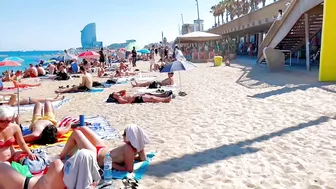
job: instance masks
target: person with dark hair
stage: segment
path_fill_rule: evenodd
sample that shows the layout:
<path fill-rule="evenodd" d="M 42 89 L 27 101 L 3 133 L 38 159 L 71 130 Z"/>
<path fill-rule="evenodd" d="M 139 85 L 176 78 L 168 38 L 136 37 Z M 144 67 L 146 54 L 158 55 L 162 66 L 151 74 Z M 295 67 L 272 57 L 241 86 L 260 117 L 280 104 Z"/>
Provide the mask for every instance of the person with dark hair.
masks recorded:
<path fill-rule="evenodd" d="M 167 91 L 167 93 L 159 94 L 152 94 L 148 93 L 142 94 L 137 94 L 132 96 L 130 95 L 126 95 L 126 93 L 116 92 L 113 93 L 109 95 L 109 100 L 111 100 L 120 104 L 125 104 L 144 103 L 169 103 L 172 99 L 172 95 L 173 95 L 172 91 Z"/>
<path fill-rule="evenodd" d="M 174 85 L 174 80 L 173 78 L 174 74 L 173 72 L 169 72 L 168 74 L 168 78 L 165 79 L 159 82 L 157 81 L 150 82 L 138 83 L 136 81 L 132 81 L 131 84 L 134 87 L 145 87 L 156 88 L 154 87 L 149 87 L 155 83 L 157 83 L 161 86 L 170 86 Z"/>
<path fill-rule="evenodd" d="M 82 82 L 77 86 L 71 87 L 73 88 L 65 89 L 61 89 L 54 91 L 57 93 L 63 93 L 78 92 L 82 92 L 89 91 L 93 86 L 93 82 L 92 75 L 86 71 L 86 69 L 82 66 L 80 66 L 80 71 L 83 75 L 82 78 Z"/>
<path fill-rule="evenodd" d="M 99 60 L 100 64 L 101 67 L 105 67 L 105 56 L 103 50 L 103 48 L 101 48 L 101 50 L 99 52 L 100 56 Z"/>
<path fill-rule="evenodd" d="M 280 9 L 279 8 L 278 13 L 277 20 L 281 20 L 283 15 L 283 11 Z"/>
<path fill-rule="evenodd" d="M 52 144 L 57 142 L 57 137 L 65 134 L 69 132 L 71 128 L 71 124 L 70 123 L 64 127 L 57 127 L 58 123 L 56 120 L 53 107 L 50 101 L 46 101 L 44 105 L 44 111 L 42 111 L 42 107 L 40 102 L 36 103 L 34 109 L 33 113 L 32 122 L 29 128 L 32 132 L 32 133 L 24 136 L 24 140 L 27 142 L 36 142 L 36 143 L 45 145 L 46 144 Z"/>
<path fill-rule="evenodd" d="M 132 53 L 132 66 L 135 67 L 136 67 L 136 63 L 137 53 L 135 47 L 133 47 L 133 49 L 131 53 Z"/>

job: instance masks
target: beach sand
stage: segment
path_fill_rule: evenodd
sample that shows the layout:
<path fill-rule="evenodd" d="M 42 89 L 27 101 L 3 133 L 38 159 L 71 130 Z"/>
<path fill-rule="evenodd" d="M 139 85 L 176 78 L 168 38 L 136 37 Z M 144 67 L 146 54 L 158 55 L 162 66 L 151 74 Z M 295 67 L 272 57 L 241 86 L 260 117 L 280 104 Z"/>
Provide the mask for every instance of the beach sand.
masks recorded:
<path fill-rule="evenodd" d="M 99 93 L 66 94 L 75 98 L 55 112 L 58 119 L 68 115 L 75 116 L 82 114 L 89 116 L 100 115 L 106 118 L 121 134 L 127 123 L 135 123 L 144 128 L 149 134 L 151 141 L 146 148 L 147 152 L 157 152 L 145 176 L 140 182 L 140 186 L 147 189 L 194 188 L 241 189 L 249 188 L 278 189 L 287 188 L 300 189 L 307 188 L 311 189 L 336 188 L 336 164 L 335 160 L 336 152 L 336 119 L 336 103 L 335 99 L 336 85 L 328 83 L 318 83 L 316 74 L 303 71 L 289 71 L 285 73 L 270 73 L 262 66 L 247 65 L 240 62 L 229 67 L 211 67 L 213 64 L 197 64 L 198 68 L 185 72 L 181 72 L 183 89 L 188 95 L 184 97 L 178 97 L 168 104 L 136 104 L 130 105 L 108 104 L 104 102 L 110 93 L 122 89 L 126 89 L 132 94 L 135 90 L 128 84 L 116 86 Z M 78 84 L 81 80 L 76 79 L 69 81 L 56 82 L 52 81 L 44 81 L 41 87 L 35 89 L 22 91 L 22 96 L 51 97 L 59 85 Z M 22 120 L 27 124 L 31 118 L 32 112 L 22 113 Z M 46 149 L 52 156 L 60 152 L 60 146 Z M 143 70 L 148 70 L 148 62 L 138 62 L 139 67 Z M 166 74 L 154 73 L 148 73 L 143 75 L 157 76 L 161 79 L 166 77 Z M 109 141 L 108 144 L 113 148 L 122 143 L 122 141 Z M 175 74 L 176 82 L 179 74 Z"/>

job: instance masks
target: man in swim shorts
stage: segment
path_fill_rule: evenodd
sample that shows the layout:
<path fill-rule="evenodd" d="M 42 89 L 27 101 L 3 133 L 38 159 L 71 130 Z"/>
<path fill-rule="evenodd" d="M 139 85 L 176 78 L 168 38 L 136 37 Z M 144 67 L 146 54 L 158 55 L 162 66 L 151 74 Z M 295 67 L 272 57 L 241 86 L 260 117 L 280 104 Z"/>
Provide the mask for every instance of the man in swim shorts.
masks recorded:
<path fill-rule="evenodd" d="M 83 75 L 82 77 L 82 81 L 80 85 L 72 87 L 73 88 L 65 89 L 61 89 L 54 91 L 57 93 L 62 93 L 79 92 L 83 92 L 88 91 L 92 88 L 93 84 L 93 79 L 91 74 L 87 72 L 87 70 L 82 66 L 80 66 L 80 71 Z"/>
<path fill-rule="evenodd" d="M 53 107 L 50 101 L 46 101 L 44 105 L 44 110 L 42 113 L 42 107 L 40 102 L 36 103 L 34 109 L 33 115 L 30 127 L 29 128 L 32 132 L 32 133 L 24 136 L 24 140 L 27 142 L 32 142 L 34 141 L 40 144 L 52 144 L 57 142 L 57 136 L 63 135 L 70 131 L 71 127 L 71 125 L 70 124 L 64 127 L 57 127 L 58 123 L 56 120 Z"/>
<path fill-rule="evenodd" d="M 133 96 L 129 96 L 120 92 L 116 92 L 112 93 L 109 97 L 109 99 L 113 99 L 116 102 L 120 104 L 124 104 L 143 103 L 168 103 L 171 101 L 172 97 L 172 92 L 170 91 L 169 93 L 165 94 L 137 94 Z"/>

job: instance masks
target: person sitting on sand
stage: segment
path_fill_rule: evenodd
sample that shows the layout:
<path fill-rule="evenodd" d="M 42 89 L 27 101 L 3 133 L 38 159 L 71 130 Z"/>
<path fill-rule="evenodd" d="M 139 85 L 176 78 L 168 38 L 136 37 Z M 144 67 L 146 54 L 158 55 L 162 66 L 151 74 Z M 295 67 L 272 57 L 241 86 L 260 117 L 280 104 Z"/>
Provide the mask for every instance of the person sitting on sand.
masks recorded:
<path fill-rule="evenodd" d="M 18 160 L 23 153 L 25 153 L 32 159 L 36 159 L 36 157 L 30 150 L 23 138 L 20 126 L 15 123 L 13 123 L 14 119 L 14 111 L 12 107 L 6 106 L 0 106 L 0 162 L 10 162 Z M 16 151 L 13 146 L 16 142 L 20 147 L 23 151 Z"/>
<path fill-rule="evenodd" d="M 172 97 L 172 92 L 170 91 L 169 93 L 159 94 L 147 94 L 149 93 L 143 94 L 137 94 L 132 96 L 128 95 L 127 96 L 125 92 L 115 92 L 109 95 L 109 99 L 114 101 L 120 104 L 124 104 L 141 103 L 168 103 L 171 101 Z"/>
<path fill-rule="evenodd" d="M 38 102 L 43 103 L 47 101 L 53 102 L 56 101 L 62 100 L 66 97 L 64 96 L 60 96 L 58 95 L 54 98 L 37 98 L 29 97 L 27 98 L 21 97 L 20 102 L 19 104 L 22 105 L 34 104 Z M 0 104 L 6 104 L 10 106 L 17 106 L 18 104 L 17 98 L 17 94 L 0 94 Z M 6 97 L 10 97 L 8 101 L 5 100 Z"/>
<path fill-rule="evenodd" d="M 57 73 L 57 68 L 55 64 L 57 63 L 50 63 L 47 68 L 48 68 L 49 74 L 53 75 Z"/>
<path fill-rule="evenodd" d="M 39 78 L 41 76 L 45 76 L 46 75 L 46 71 L 45 70 L 42 66 L 41 64 L 37 65 L 36 66 L 38 73 Z"/>
<path fill-rule="evenodd" d="M 86 69 L 82 66 L 80 66 L 80 71 L 83 75 L 82 78 L 82 82 L 78 85 L 80 86 L 75 86 L 71 88 L 67 89 L 61 89 L 54 91 L 57 93 L 61 93 L 78 92 L 83 92 L 88 91 L 92 88 L 93 82 L 92 75 L 86 71 Z"/>
<path fill-rule="evenodd" d="M 71 124 L 70 123 L 68 124 L 64 127 L 58 127 L 58 123 L 56 120 L 54 110 L 52 105 L 50 101 L 46 101 L 44 104 L 44 110 L 42 113 L 42 107 L 40 102 L 36 103 L 33 111 L 33 115 L 32 119 L 31 124 L 29 128 L 32 132 L 32 133 L 24 136 L 24 140 L 27 142 L 34 142 L 34 141 L 39 144 L 45 145 L 46 144 L 52 144 L 57 142 L 57 136 L 60 136 L 65 134 L 69 132 L 71 128 Z"/>
<path fill-rule="evenodd" d="M 160 82 L 154 81 L 155 82 L 159 84 L 161 86 L 172 86 L 174 85 L 174 81 L 173 78 L 174 74 L 175 73 L 171 72 L 169 73 L 168 74 L 168 78 L 165 79 Z M 132 81 L 134 82 L 131 82 L 131 85 L 134 87 L 146 87 L 150 86 L 153 82 L 137 83 L 136 81 Z"/>
<path fill-rule="evenodd" d="M 25 78 L 29 77 L 33 78 L 38 77 L 38 73 L 37 69 L 32 65 L 34 64 L 30 64 L 30 68 L 27 69 L 26 72 L 25 72 L 23 77 Z"/>
<path fill-rule="evenodd" d="M 5 179 L 0 179 L 0 188 L 3 189 L 64 189 L 65 185 L 63 181 L 63 177 L 64 171 L 63 169 L 64 165 L 61 160 L 57 160 L 49 164 L 48 171 L 48 172 L 42 176 L 25 177 L 14 169 L 8 164 L 6 163 L 0 162 L 0 177 Z"/>
<path fill-rule="evenodd" d="M 101 139 L 91 130 L 87 127 L 83 126 L 76 129 L 72 133 L 59 156 L 60 156 L 60 159 L 65 159 L 65 157 L 69 155 L 73 155 L 75 149 L 87 149 L 92 151 L 97 154 L 97 160 L 100 167 L 104 167 L 104 159 L 107 153 L 109 153 L 113 161 L 112 168 L 120 171 L 124 171 L 133 172 L 134 164 L 134 160 L 142 161 L 146 161 L 145 145 L 149 143 L 149 139 L 147 135 L 144 130 L 140 127 L 136 125 L 128 125 L 124 131 L 123 135 L 123 139 L 125 144 L 110 151 L 102 139 Z"/>

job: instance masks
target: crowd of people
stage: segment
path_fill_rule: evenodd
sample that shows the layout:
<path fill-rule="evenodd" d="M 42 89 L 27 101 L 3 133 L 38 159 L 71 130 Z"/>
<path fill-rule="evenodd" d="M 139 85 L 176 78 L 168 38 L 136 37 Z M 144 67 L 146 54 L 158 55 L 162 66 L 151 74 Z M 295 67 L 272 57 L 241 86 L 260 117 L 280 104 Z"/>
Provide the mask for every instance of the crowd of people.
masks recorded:
<path fill-rule="evenodd" d="M 69 76 L 69 73 L 77 73 L 73 64 L 76 64 L 78 70 L 81 75 L 81 83 L 77 86 L 56 89 L 57 96 L 48 98 L 20 97 L 16 94 L 0 94 L 0 175 L 11 179 L 2 179 L 0 182 L 0 188 L 63 188 L 67 185 L 64 180 L 64 164 L 69 157 L 75 156 L 76 152 L 74 149 L 78 149 L 82 153 L 84 149 L 94 153 L 94 163 L 102 168 L 104 165 L 104 159 L 108 153 L 113 160 L 112 168 L 121 171 L 133 172 L 134 161 L 146 161 L 145 145 L 149 142 L 148 136 L 142 128 L 136 125 L 130 125 L 126 127 L 122 135 L 125 144 L 115 148 L 107 146 L 103 140 L 94 132 L 85 126 L 79 126 L 78 123 L 70 122 L 60 128 L 60 120 L 56 120 L 56 115 L 53 107 L 52 102 L 62 100 L 66 97 L 58 94 L 73 92 L 83 92 L 92 89 L 97 82 L 93 81 L 93 74 L 97 68 L 99 77 L 107 77 L 108 80 L 131 76 L 136 76 L 139 72 L 136 59 L 138 55 L 134 53 L 135 49 L 130 53 L 131 59 L 130 64 L 122 59 L 118 59 L 119 65 L 112 73 L 109 65 L 106 61 L 103 50 L 99 51 L 100 56 L 98 60 L 91 59 L 83 60 L 79 65 L 76 60 L 71 60 L 67 62 L 50 63 L 46 69 L 43 68 L 43 62 L 35 66 L 31 64 L 24 72 L 18 71 L 13 74 L 9 72 L 5 72 L 5 77 L 17 87 L 35 87 L 42 84 L 31 84 L 23 83 L 23 78 L 29 77 L 33 78 L 50 74 L 54 74 L 58 77 L 62 77 L 62 73 Z M 57 143 L 59 137 L 69 132 L 72 129 L 72 133 L 67 141 L 57 160 L 53 161 L 49 166 L 48 172 L 42 176 L 26 177 L 17 172 L 10 167 L 9 163 L 14 162 L 19 162 L 24 158 L 28 158 L 33 161 L 38 159 L 39 155 L 31 151 L 27 144 L 37 144 L 44 145 Z M 159 94 L 155 93 L 138 93 L 134 95 L 127 94 L 125 90 L 111 93 L 108 98 L 116 103 L 122 104 L 145 103 L 170 103 L 173 97 L 173 92 L 169 90 Z M 155 48 L 153 45 L 148 56 L 150 63 L 150 71 L 154 71 L 162 69 L 165 65 L 174 59 L 169 57 L 167 47 L 163 48 Z M 34 107 L 29 127 L 29 134 L 23 134 L 20 117 L 15 114 L 13 106 L 20 105 L 25 105 L 34 104 Z M 156 88 L 163 86 L 174 86 L 174 73 L 168 73 L 168 77 L 161 81 L 153 81 L 140 83 L 135 80 L 131 82 L 131 87 Z M 94 186 L 97 181 L 92 181 L 90 185 Z M 13 146 L 17 144 L 16 148 Z"/>

